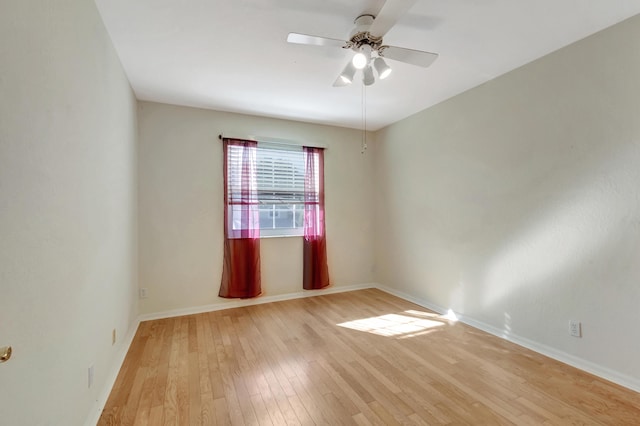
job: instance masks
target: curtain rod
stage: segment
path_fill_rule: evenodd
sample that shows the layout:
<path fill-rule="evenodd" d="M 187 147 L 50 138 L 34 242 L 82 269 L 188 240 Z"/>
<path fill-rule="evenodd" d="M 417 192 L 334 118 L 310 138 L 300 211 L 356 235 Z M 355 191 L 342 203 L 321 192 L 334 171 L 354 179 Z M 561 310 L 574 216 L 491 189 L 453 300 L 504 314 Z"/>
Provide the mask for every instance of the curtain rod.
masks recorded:
<path fill-rule="evenodd" d="M 328 149 L 325 144 L 312 142 L 306 142 L 291 140 L 270 137 L 254 136 L 255 135 L 247 136 L 230 136 L 222 133 L 217 136 L 221 140 L 224 138 L 246 140 L 254 140 L 259 142 L 263 142 L 272 144 L 294 146 L 306 146 L 316 148 Z"/>

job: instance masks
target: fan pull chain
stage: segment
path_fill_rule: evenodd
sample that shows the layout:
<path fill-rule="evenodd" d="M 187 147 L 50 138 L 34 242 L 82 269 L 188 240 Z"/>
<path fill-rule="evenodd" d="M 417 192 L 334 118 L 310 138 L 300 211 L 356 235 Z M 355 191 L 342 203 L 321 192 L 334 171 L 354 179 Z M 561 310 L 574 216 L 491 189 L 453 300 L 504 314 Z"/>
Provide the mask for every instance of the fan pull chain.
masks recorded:
<path fill-rule="evenodd" d="M 366 86 L 363 81 L 362 88 L 362 106 L 361 104 L 362 110 L 362 135 L 361 154 L 364 154 L 367 148 L 367 144 L 366 129 L 367 125 L 366 120 Z"/>

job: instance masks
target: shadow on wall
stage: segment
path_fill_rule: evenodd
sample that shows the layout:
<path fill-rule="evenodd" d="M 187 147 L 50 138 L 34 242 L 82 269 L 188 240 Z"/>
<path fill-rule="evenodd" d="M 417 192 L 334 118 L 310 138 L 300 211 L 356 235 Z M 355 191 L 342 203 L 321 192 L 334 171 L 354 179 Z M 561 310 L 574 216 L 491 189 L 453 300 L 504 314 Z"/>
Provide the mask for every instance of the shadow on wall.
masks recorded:
<path fill-rule="evenodd" d="M 563 316 L 570 312 L 586 312 L 594 323 L 610 323 L 597 325 L 605 330 L 633 308 L 633 281 L 640 271 L 637 265 L 640 249 L 640 167 L 640 143 L 617 144 L 613 146 L 603 143 L 593 150 L 588 160 L 572 165 L 570 173 L 562 172 L 558 176 L 546 178 L 538 190 L 545 193 L 544 203 L 534 204 L 540 197 L 533 196 L 527 200 L 528 208 L 512 209 L 500 219 L 504 221 L 496 233 L 484 233 L 484 241 L 476 241 L 463 249 L 462 256 L 469 260 L 460 274 L 457 286 L 448 290 L 449 305 L 460 312 L 459 307 L 473 306 L 476 310 L 468 315 L 483 322 L 483 314 L 500 315 L 505 335 L 512 334 L 512 313 L 519 311 L 518 322 L 531 314 Z M 538 332 L 545 333 L 543 326 Z M 537 340 L 542 337 L 528 336 Z"/>
<path fill-rule="evenodd" d="M 565 152 L 560 159 L 537 158 L 537 166 L 508 183 L 499 185 L 498 181 L 508 179 L 510 170 L 489 171 L 482 168 L 480 159 L 467 157 L 465 162 L 453 155 L 461 148 L 450 147 L 431 157 L 423 172 L 411 171 L 400 177 L 421 176 L 420 194 L 412 194 L 414 204 L 406 209 L 420 210 L 421 215 L 401 216 L 402 209 L 381 209 L 379 213 L 388 227 L 385 243 L 394 250 L 383 254 L 391 258 L 393 276 L 387 278 L 419 289 L 426 299 L 482 321 L 486 320 L 485 313 L 510 316 L 501 320 L 506 329 L 512 328 L 511 317 L 518 303 L 539 302 L 538 310 L 567 309 L 567 303 L 579 306 L 578 287 L 591 301 L 606 298 L 625 298 L 624 294 L 607 293 L 602 284 L 625 283 L 633 273 L 634 253 L 640 252 L 640 189 L 640 143 L 596 143 L 592 140 L 577 153 Z M 380 205 L 397 205 L 399 201 L 392 191 L 383 191 Z M 482 176 L 478 182 L 468 182 L 468 176 Z M 435 196 L 436 186 L 448 188 Z M 416 216 L 422 221 L 418 227 L 412 221 Z M 465 214 L 459 216 L 455 210 L 466 210 Z M 401 179 L 389 174 L 390 181 Z M 381 175 L 381 182 L 385 182 L 387 175 Z M 441 299 L 434 297 L 440 291 Z"/>
<path fill-rule="evenodd" d="M 561 196 L 545 206 L 535 207 L 528 219 L 528 223 L 521 222 L 494 248 L 494 252 L 485 260 L 483 269 L 474 275 L 483 288 L 482 295 L 482 305 L 489 309 L 501 299 L 522 287 L 557 284 L 568 279 L 574 282 L 592 282 L 598 270 L 609 267 L 614 257 L 618 257 L 626 242 L 631 243 L 639 228 L 640 218 L 637 201 L 638 197 L 637 183 L 640 179 L 640 172 L 633 164 L 640 164 L 640 145 L 622 146 L 608 158 L 601 158 L 601 163 L 588 170 L 582 183 L 576 182 L 560 190 L 556 187 L 554 192 Z"/>

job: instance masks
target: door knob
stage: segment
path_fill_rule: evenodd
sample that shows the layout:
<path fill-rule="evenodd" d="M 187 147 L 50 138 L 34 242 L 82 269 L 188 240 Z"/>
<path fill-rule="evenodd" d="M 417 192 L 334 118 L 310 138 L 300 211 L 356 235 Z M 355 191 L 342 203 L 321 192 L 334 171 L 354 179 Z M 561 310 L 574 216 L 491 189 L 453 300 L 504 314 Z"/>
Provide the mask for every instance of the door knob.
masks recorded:
<path fill-rule="evenodd" d="M 4 347 L 0 348 L 0 363 L 3 363 L 9 360 L 11 356 L 12 352 L 12 350 L 11 346 L 6 346 L 8 347 Z"/>

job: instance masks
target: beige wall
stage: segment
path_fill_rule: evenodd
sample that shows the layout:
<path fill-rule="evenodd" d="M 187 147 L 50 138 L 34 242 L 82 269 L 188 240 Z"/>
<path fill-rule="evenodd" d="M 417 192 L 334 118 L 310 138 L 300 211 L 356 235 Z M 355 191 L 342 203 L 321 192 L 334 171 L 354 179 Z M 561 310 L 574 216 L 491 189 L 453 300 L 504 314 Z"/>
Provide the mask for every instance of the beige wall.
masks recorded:
<path fill-rule="evenodd" d="M 140 286 L 148 289 L 148 298 L 140 301 L 141 313 L 154 313 L 200 307 L 229 301 L 217 297 L 221 275 L 223 239 L 223 201 L 222 144 L 218 137 L 220 133 L 236 136 L 256 135 L 326 144 L 325 162 L 328 256 L 331 280 L 335 287 L 371 283 L 373 278 L 373 188 L 370 181 L 372 161 L 370 153 L 361 154 L 361 132 L 354 130 L 145 102 L 141 102 L 138 109 L 140 131 L 139 162 Z M 302 291 L 302 237 L 292 238 L 270 238 L 261 240 L 262 279 L 264 296 L 274 296 Z"/>
<path fill-rule="evenodd" d="M 110 371 L 137 316 L 136 281 L 137 256 L 136 239 L 136 102 L 93 2 L 62 0 L 54 2 L 34 0 L 2 2 L 0 16 L 0 346 L 12 344 L 14 352 L 11 361 L 0 365 L 0 422 L 4 425 L 78 425 L 97 413 L 96 402 L 107 384 Z M 95 365 L 94 385 L 88 389 L 88 368 Z M 112 347 L 111 338 L 114 327 L 121 339 Z"/>
<path fill-rule="evenodd" d="M 640 341 L 637 330 L 640 315 L 640 17 L 635 17 L 378 132 L 375 146 L 377 178 L 377 251 L 378 281 L 412 297 L 462 314 L 470 321 L 640 390 Z M 583 339 L 568 336 L 568 319 L 583 321 Z"/>

